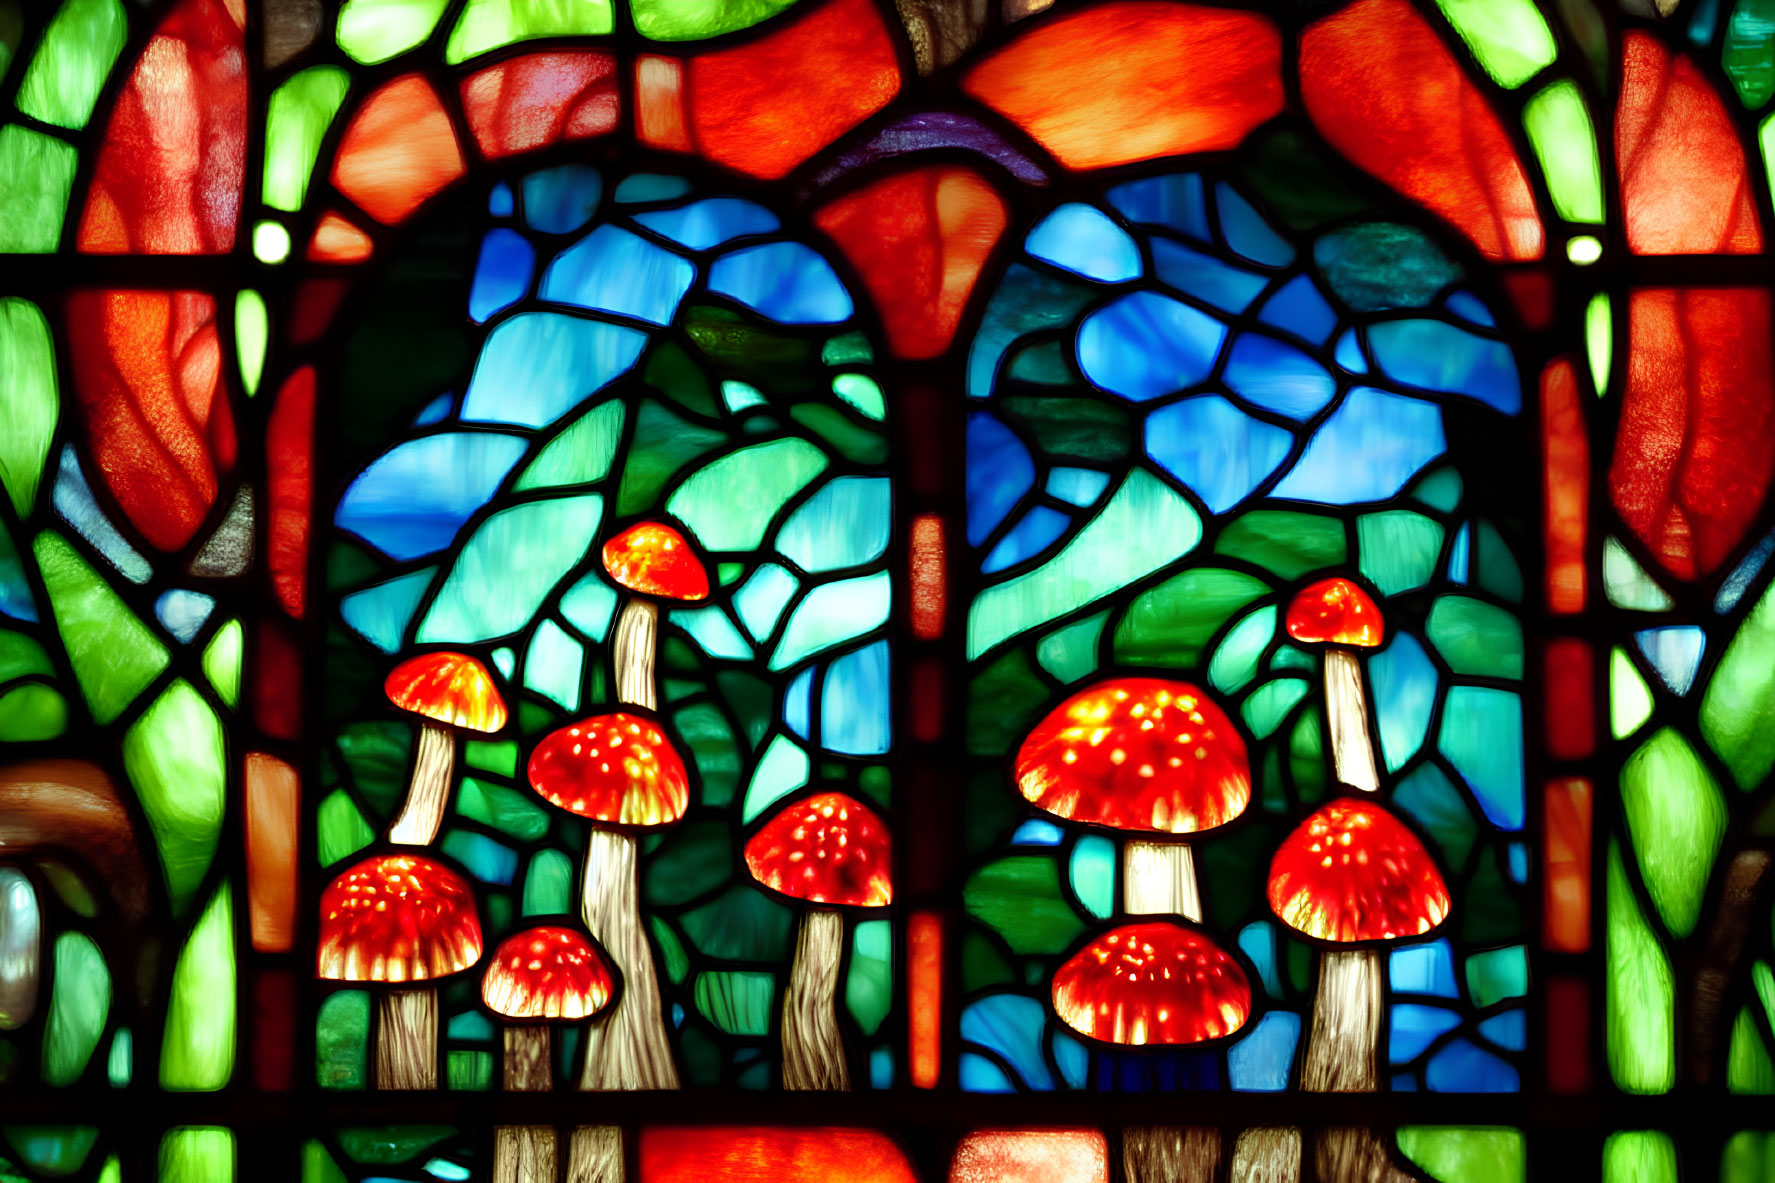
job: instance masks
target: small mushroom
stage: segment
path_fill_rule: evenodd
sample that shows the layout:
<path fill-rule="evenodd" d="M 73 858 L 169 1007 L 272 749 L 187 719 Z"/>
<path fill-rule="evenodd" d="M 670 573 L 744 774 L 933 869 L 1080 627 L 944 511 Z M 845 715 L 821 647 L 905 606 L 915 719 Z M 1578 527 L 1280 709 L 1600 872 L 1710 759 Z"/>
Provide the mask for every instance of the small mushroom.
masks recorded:
<path fill-rule="evenodd" d="M 1340 784 L 1362 791 L 1378 792 L 1379 781 L 1369 723 L 1368 697 L 1363 667 L 1355 650 L 1376 648 L 1384 641 L 1385 629 L 1382 613 L 1370 595 L 1350 579 L 1334 577 L 1314 583 L 1297 593 L 1286 612 L 1286 631 L 1299 643 L 1324 646 L 1323 681 L 1335 776 Z"/>
<path fill-rule="evenodd" d="M 543 737 L 532 753 L 526 770 L 531 788 L 555 806 L 591 821 L 582 880 L 582 916 L 588 930 L 604 945 L 623 976 L 625 987 L 608 1020 L 589 1029 L 581 1087 L 588 1090 L 677 1088 L 679 1081 L 666 1031 L 652 952 L 641 924 L 638 899 L 636 831 L 670 826 L 682 817 L 689 804 L 689 779 L 683 760 L 654 719 L 618 711 L 574 722 Z"/>
<path fill-rule="evenodd" d="M 701 601 L 711 594 L 706 568 L 684 535 L 664 522 L 639 522 L 609 540 L 602 549 L 603 564 L 614 581 L 634 593 L 621 608 L 610 642 L 617 701 L 653 710 L 658 706 L 654 675 L 658 630 L 658 600 Z"/>
<path fill-rule="evenodd" d="M 473 891 L 460 874 L 439 862 L 416 854 L 401 853 L 371 857 L 338 874 L 321 895 L 317 974 L 327 980 L 394 984 L 434 982 L 472 967 L 482 955 L 482 935 Z M 437 1085 L 437 1007 L 435 986 L 389 989 L 380 996 L 374 1076 L 378 1089 L 435 1089 Z"/>
<path fill-rule="evenodd" d="M 778 810 L 747 841 L 743 855 L 750 873 L 764 887 L 812 905 L 804 911 L 782 1013 L 783 1087 L 794 1090 L 849 1090 L 851 1075 L 837 1019 L 835 999 L 845 939 L 845 923 L 840 908 L 880 908 L 892 902 L 891 837 L 886 823 L 865 804 L 841 792 L 826 791 L 796 800 Z"/>
<path fill-rule="evenodd" d="M 1056 971 L 1051 988 L 1055 1009 L 1061 1020 L 1083 1036 L 1130 1046 L 1191 1044 L 1225 1037 L 1239 1031 L 1251 1016 L 1252 998 L 1249 982 L 1241 966 L 1204 933 L 1165 919 L 1123 925 L 1097 936 Z"/>
<path fill-rule="evenodd" d="M 510 1020 L 504 1031 L 504 1088 L 509 1091 L 549 1091 L 553 1086 L 550 1023 L 590 1018 L 606 1008 L 615 990 L 611 971 L 601 952 L 581 933 L 565 926 L 546 925 L 529 928 L 505 939 L 488 958 L 482 981 L 482 998 L 487 1008 Z M 555 1130 L 548 1126 L 496 1126 L 492 1177 L 496 1180 L 527 1178 L 524 1163 L 540 1178 L 553 1178 L 557 1151 Z"/>
<path fill-rule="evenodd" d="M 486 667 L 475 658 L 459 653 L 443 651 L 423 654 L 400 663 L 385 679 L 385 693 L 394 707 L 420 715 L 423 721 L 411 780 L 403 807 L 387 834 L 396 845 L 423 846 L 433 842 L 443 821 L 454 762 L 456 728 L 488 734 L 506 725 L 506 707 Z"/>
<path fill-rule="evenodd" d="M 1246 810 L 1252 793 L 1245 742 L 1223 710 L 1201 689 L 1187 682 L 1149 677 L 1124 677 L 1097 683 L 1062 701 L 1032 730 L 1018 751 L 1014 772 L 1020 793 L 1038 808 L 1063 819 L 1139 834 L 1124 846 L 1124 909 L 1131 914 L 1176 914 L 1199 922 L 1203 912 L 1188 838 L 1229 823 Z"/>

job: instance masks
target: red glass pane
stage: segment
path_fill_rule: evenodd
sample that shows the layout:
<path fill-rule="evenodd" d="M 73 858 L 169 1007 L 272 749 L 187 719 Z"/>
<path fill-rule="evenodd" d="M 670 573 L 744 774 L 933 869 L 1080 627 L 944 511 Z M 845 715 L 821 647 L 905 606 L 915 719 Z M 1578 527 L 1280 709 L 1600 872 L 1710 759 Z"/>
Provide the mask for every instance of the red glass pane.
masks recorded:
<path fill-rule="evenodd" d="M 1280 34 L 1268 19 L 1255 13 L 1142 0 L 1127 0 L 1077 11 L 1035 25 L 964 75 L 963 89 L 1019 124 L 1068 168 L 1099 168 L 1180 153 L 1221 150 L 1237 146 L 1254 127 L 1279 113 L 1283 105 Z"/>
<path fill-rule="evenodd" d="M 910 622 L 914 636 L 922 640 L 933 640 L 941 637 L 945 625 L 946 607 L 946 555 L 944 521 L 939 514 L 926 513 L 914 518 L 910 533 L 909 581 L 910 585 Z"/>
<path fill-rule="evenodd" d="M 251 943 L 258 952 L 285 952 L 292 948 L 298 886 L 297 836 L 300 831 L 300 790 L 297 772 L 290 763 L 266 753 L 249 753 L 244 760 L 246 854 Z"/>
<path fill-rule="evenodd" d="M 1307 109 L 1321 134 L 1354 163 L 1453 223 L 1489 258 L 1531 261 L 1543 255 L 1544 234 L 1523 167 L 1495 113 L 1446 46 L 1408 0 L 1361 0 L 1311 25 L 1303 36 L 1300 62 L 1301 86 Z"/>
<path fill-rule="evenodd" d="M 907 933 L 908 961 L 907 975 L 909 1063 L 909 1074 L 914 1088 L 936 1088 L 941 1072 L 942 993 L 944 956 L 943 921 L 939 912 L 916 912 L 909 917 Z"/>
<path fill-rule="evenodd" d="M 1093 939 L 1054 973 L 1052 992 L 1056 1015 L 1072 1029 L 1097 1040 L 1133 1046 L 1196 1043 L 1228 1036 L 1243 1027 L 1251 1012 L 1251 989 L 1243 969 L 1206 935 L 1167 920 L 1123 925 Z"/>
<path fill-rule="evenodd" d="M 643 1183 L 705 1183 L 716 1179 L 731 1183 L 917 1183 L 917 1175 L 903 1150 L 886 1134 L 866 1129 L 715 1126 L 711 1127 L 645 1127 L 640 1134 L 640 1176 Z"/>
<path fill-rule="evenodd" d="M 1755 520 L 1775 468 L 1775 366 L 1770 355 L 1771 301 L 1766 289 L 1660 288 L 1635 290 L 1631 295 L 1627 378 L 1609 480 L 1613 501 L 1622 519 L 1671 573 L 1687 579 L 1707 575 L 1729 558 Z"/>
<path fill-rule="evenodd" d="M 1593 792 L 1590 781 L 1580 778 L 1561 778 L 1547 783 L 1544 795 L 1545 853 L 1543 945 L 1551 951 L 1578 953 L 1591 948 L 1591 867 Z"/>
<path fill-rule="evenodd" d="M 460 84 L 465 118 L 484 156 L 493 159 L 563 141 L 593 137 L 614 130 L 619 116 L 615 57 L 606 53 L 537 53 L 509 60 L 471 74 Z"/>
<path fill-rule="evenodd" d="M 1557 759 L 1577 760 L 1588 757 L 1594 750 L 1593 656 L 1590 643 L 1576 638 L 1561 638 L 1549 642 L 1546 649 L 1547 737 L 1549 755 Z"/>
<path fill-rule="evenodd" d="M 409 74 L 387 82 L 364 101 L 341 136 L 332 174 L 333 184 L 374 218 L 388 225 L 399 222 L 414 212 L 421 204 L 464 174 L 465 165 L 453 126 L 432 86 L 422 75 Z"/>
<path fill-rule="evenodd" d="M 342 279 L 312 279 L 303 281 L 296 286 L 293 304 L 289 319 L 289 332 L 293 344 L 307 344 L 319 339 L 326 332 L 350 287 L 349 281 Z"/>
<path fill-rule="evenodd" d="M 232 249 L 241 203 L 246 151 L 248 89 L 244 43 L 244 4 L 239 0 L 182 0 L 158 27 L 122 91 L 105 130 L 78 237 L 79 250 L 95 253 L 214 254 Z"/>
<path fill-rule="evenodd" d="M 1449 915 L 1450 899 L 1444 879 L 1429 853 L 1415 834 L 1377 803 L 1345 798 L 1321 807 L 1285 839 L 1272 860 L 1268 889 L 1270 908 L 1289 926 L 1323 941 L 1356 942 L 1419 936 L 1434 929 Z"/>
<path fill-rule="evenodd" d="M 255 1088 L 267 1091 L 285 1091 L 294 1087 L 295 1075 L 294 1050 L 297 1020 L 302 1013 L 296 974 L 286 970 L 261 970 L 252 976 L 252 1077 Z"/>
<path fill-rule="evenodd" d="M 286 612 L 299 619 L 303 616 L 310 516 L 315 378 L 313 367 L 303 367 L 286 381 L 278 396 L 267 427 L 268 561 L 277 598 Z"/>
<path fill-rule="evenodd" d="M 1541 386 L 1541 409 L 1544 468 L 1544 532 L 1546 552 L 1546 593 L 1549 610 L 1560 615 L 1583 612 L 1587 595 L 1586 553 L 1589 497 L 1589 455 L 1587 431 L 1575 370 L 1569 360 L 1562 359 L 1549 364 L 1543 372 Z"/>
<path fill-rule="evenodd" d="M 302 665 L 300 648 L 290 629 L 278 620 L 266 619 L 260 621 L 252 651 L 254 719 L 262 732 L 274 738 L 294 740 L 300 736 L 302 717 Z"/>
<path fill-rule="evenodd" d="M 237 442 L 231 407 L 221 381 L 221 350 L 215 323 L 215 300 L 205 293 L 152 291 L 83 291 L 68 298 L 68 326 L 74 388 L 92 457 L 88 477 L 102 480 L 127 519 L 149 544 L 162 550 L 177 550 L 189 542 L 216 500 L 219 476 L 232 469 Z"/>
<path fill-rule="evenodd" d="M 1649 254 L 1694 253 L 1753 253 L 1761 249 L 1761 237 L 1741 142 L 1722 99 L 1688 55 L 1674 54 L 1655 36 L 1635 29 L 1623 38 L 1622 86 L 1616 121 L 1616 150 L 1628 243 L 1633 252 Z"/>
<path fill-rule="evenodd" d="M 1548 1085 L 1551 1091 L 1558 1093 L 1582 1093 L 1591 1090 L 1590 1045 L 1591 1013 L 1589 984 L 1582 979 L 1555 974 L 1546 981 L 1546 1058 Z"/>

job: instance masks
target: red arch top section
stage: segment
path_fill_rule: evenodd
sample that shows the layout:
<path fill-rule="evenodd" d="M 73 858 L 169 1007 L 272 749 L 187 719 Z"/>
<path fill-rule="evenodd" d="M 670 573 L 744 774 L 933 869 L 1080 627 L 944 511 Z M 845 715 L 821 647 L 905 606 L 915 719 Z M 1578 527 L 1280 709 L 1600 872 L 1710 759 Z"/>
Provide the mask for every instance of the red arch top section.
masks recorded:
<path fill-rule="evenodd" d="M 1310 26 L 1303 36 L 1300 65 L 1304 102 L 1319 132 L 1346 157 L 1393 188 L 1427 206 L 1465 233 L 1486 257 L 1522 262 L 1542 257 L 1545 236 L 1523 166 L 1495 113 L 1433 30 L 1406 0 L 1360 0 Z"/>

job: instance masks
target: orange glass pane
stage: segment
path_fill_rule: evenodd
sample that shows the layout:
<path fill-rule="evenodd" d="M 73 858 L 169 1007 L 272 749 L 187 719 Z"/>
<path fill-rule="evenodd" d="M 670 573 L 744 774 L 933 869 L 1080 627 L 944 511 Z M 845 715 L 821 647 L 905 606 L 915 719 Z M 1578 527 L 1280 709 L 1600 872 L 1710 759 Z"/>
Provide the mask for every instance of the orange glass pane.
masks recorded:
<path fill-rule="evenodd" d="M 1755 520 L 1775 468 L 1775 366 L 1770 347 L 1771 301 L 1767 289 L 1657 288 L 1631 292 L 1627 376 L 1609 481 L 1613 502 L 1622 519 L 1669 572 L 1686 579 L 1710 574 L 1729 558 Z"/>
<path fill-rule="evenodd" d="M 156 29 L 122 91 L 106 128 L 78 236 L 80 251 L 102 253 L 211 254 L 230 251 L 235 241 L 245 167 L 248 93 L 244 39 L 244 5 L 237 0 L 182 0 Z"/>
<path fill-rule="evenodd" d="M 908 950 L 909 1074 L 914 1087 L 928 1089 L 937 1087 L 941 1072 L 941 1038 L 943 1018 L 943 977 L 944 957 L 943 922 L 939 913 L 916 912 L 908 918 L 907 939 Z"/>
<path fill-rule="evenodd" d="M 1594 674 L 1592 649 L 1588 642 L 1575 638 L 1560 638 L 1549 642 L 1546 649 L 1545 670 L 1547 704 L 1547 739 L 1549 755 L 1557 759 L 1577 760 L 1588 757 L 1594 751 Z"/>
<path fill-rule="evenodd" d="M 1354 163 L 1453 223 L 1489 258 L 1517 260 L 1539 259 L 1544 249 L 1544 234 L 1523 167 L 1495 113 L 1446 46 L 1408 0 L 1360 0 L 1312 24 L 1303 35 L 1300 63 L 1301 85 L 1306 107 L 1322 136 Z"/>
<path fill-rule="evenodd" d="M 904 358 L 936 357 L 947 350 L 979 273 L 1007 224 L 1006 202 L 978 172 L 959 166 L 928 166 L 877 181 L 843 197 L 815 215 L 815 222 L 835 239 L 874 297 L 891 345 Z"/>
<path fill-rule="evenodd" d="M 1561 778 L 1548 782 L 1544 793 L 1545 853 L 1543 943 L 1547 949 L 1559 952 L 1584 952 L 1591 947 L 1591 867 L 1593 792 L 1591 782 L 1582 778 Z"/>
<path fill-rule="evenodd" d="M 946 555 L 943 519 L 939 514 L 927 513 L 915 517 L 910 534 L 910 622 L 914 636 L 923 640 L 937 639 L 942 636 L 946 614 Z"/>
<path fill-rule="evenodd" d="M 640 1130 L 640 1177 L 643 1183 L 707 1183 L 713 1179 L 731 1183 L 917 1183 L 917 1175 L 902 1148 L 886 1134 L 863 1129 L 716 1126 L 710 1127 L 651 1127 Z"/>
<path fill-rule="evenodd" d="M 313 367 L 303 367 L 288 379 L 280 391 L 267 427 L 268 561 L 277 598 L 286 612 L 300 620 L 304 611 L 310 510 L 315 378 Z"/>
<path fill-rule="evenodd" d="M 379 222 L 395 224 L 413 213 L 421 204 L 464 174 L 465 165 L 456 134 L 435 91 L 422 75 L 412 73 L 387 82 L 366 99 L 342 134 L 332 174 L 333 184 Z"/>
<path fill-rule="evenodd" d="M 373 241 L 366 232 L 335 212 L 329 211 L 320 218 L 307 250 L 307 259 L 316 262 L 337 262 L 342 263 L 359 262 L 369 258 L 373 251 Z"/>
<path fill-rule="evenodd" d="M 1722 99 L 1688 55 L 1674 54 L 1653 35 L 1634 29 L 1623 38 L 1622 86 L 1616 120 L 1616 150 L 1628 243 L 1636 253 L 1755 253 L 1762 243 L 1742 145 Z"/>
<path fill-rule="evenodd" d="M 684 67 L 680 59 L 654 55 L 642 55 L 637 58 L 635 69 L 635 87 L 636 135 L 643 143 L 667 151 L 688 152 L 692 150 L 684 107 Z"/>
<path fill-rule="evenodd" d="M 1568 359 L 1561 359 L 1546 366 L 1541 380 L 1541 409 L 1544 468 L 1544 532 L 1546 551 L 1546 592 L 1549 611 L 1559 614 L 1579 613 L 1585 609 L 1587 590 L 1586 558 L 1589 482 L 1589 455 L 1587 430 L 1574 367 Z"/>
<path fill-rule="evenodd" d="M 588 138 L 614 130 L 620 112 L 613 55 L 596 53 L 537 53 L 511 59 L 471 74 L 461 84 L 464 116 L 484 156 L 492 159 L 538 148 L 561 141 Z"/>
<path fill-rule="evenodd" d="M 949 1170 L 949 1183 L 1109 1183 L 1108 1147 L 1104 1135 L 1096 1130 L 1046 1130 L 983 1130 L 966 1135 L 958 1145 Z"/>
<path fill-rule="evenodd" d="M 297 838 L 299 831 L 300 788 L 296 768 L 276 757 L 257 752 L 246 755 L 244 771 L 245 797 L 245 830 L 251 942 L 258 952 L 286 952 L 292 947 L 298 888 Z"/>
<path fill-rule="evenodd" d="M 964 75 L 962 89 L 1016 122 L 1069 168 L 1098 168 L 1181 153 L 1229 149 L 1239 144 L 1254 127 L 1279 113 L 1283 105 L 1280 33 L 1268 19 L 1255 13 L 1142 0 L 1125 0 L 1081 10 L 1032 27 Z"/>
<path fill-rule="evenodd" d="M 78 291 L 68 300 L 68 325 L 74 389 L 91 454 L 88 478 L 103 481 L 125 516 L 148 543 L 162 550 L 177 550 L 190 541 L 216 500 L 219 477 L 234 466 L 236 439 L 231 406 L 221 382 L 221 355 L 212 296 L 198 292 Z"/>

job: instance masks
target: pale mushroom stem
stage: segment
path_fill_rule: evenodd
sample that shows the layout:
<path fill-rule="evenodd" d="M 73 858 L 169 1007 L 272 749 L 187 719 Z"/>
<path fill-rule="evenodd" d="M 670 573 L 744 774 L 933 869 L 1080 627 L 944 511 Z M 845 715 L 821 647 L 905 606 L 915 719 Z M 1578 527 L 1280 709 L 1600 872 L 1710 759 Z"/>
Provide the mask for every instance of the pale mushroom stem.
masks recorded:
<path fill-rule="evenodd" d="M 1123 1130 L 1123 1164 L 1126 1183 L 1188 1183 L 1216 1178 L 1221 1155 L 1219 1131 L 1212 1127 L 1132 1126 Z"/>
<path fill-rule="evenodd" d="M 1260 1127 L 1245 1130 L 1238 1138 L 1231 1163 L 1230 1183 L 1297 1183 L 1300 1177 L 1302 1136 L 1298 1127 Z"/>
<path fill-rule="evenodd" d="M 1379 1043 L 1382 1024 L 1384 955 L 1378 948 L 1327 950 L 1321 957 L 1311 1033 L 1302 1069 L 1302 1090 L 1316 1092 L 1373 1092 L 1379 1089 Z M 1395 1168 L 1385 1145 L 1372 1129 L 1360 1127 L 1334 1127 L 1319 1131 L 1314 1160 L 1320 1179 L 1327 1183 L 1407 1183 L 1415 1177 Z"/>
<path fill-rule="evenodd" d="M 659 609 L 653 601 L 637 596 L 628 599 L 621 610 L 612 635 L 611 648 L 616 695 L 619 702 L 657 710 L 655 672 Z"/>
<path fill-rule="evenodd" d="M 1327 646 L 1324 657 L 1324 687 L 1335 777 L 1339 783 L 1360 791 L 1379 792 L 1379 782 L 1369 721 L 1367 688 L 1361 664 L 1354 650 L 1344 646 Z"/>
<path fill-rule="evenodd" d="M 423 846 L 435 841 L 444 817 L 454 760 L 455 743 L 453 729 L 435 721 L 425 720 L 422 724 L 412 775 L 403 808 L 388 832 L 389 841 L 398 845 Z"/>
<path fill-rule="evenodd" d="M 390 989 L 379 996 L 374 1081 L 378 1090 L 434 1090 L 438 1087 L 437 1070 L 437 1045 L 438 1011 L 435 989 Z"/>
<path fill-rule="evenodd" d="M 572 1132 L 565 1183 L 623 1183 L 625 1176 L 622 1127 L 617 1126 L 579 1126 Z"/>
<path fill-rule="evenodd" d="M 588 839 L 582 887 L 582 917 L 591 934 L 602 943 L 623 976 L 624 988 L 608 1016 L 586 1028 L 586 1058 L 579 1085 L 585 1091 L 676 1089 L 680 1086 L 668 1039 L 652 952 L 641 922 L 638 905 L 637 844 L 631 835 L 593 828 Z"/>
<path fill-rule="evenodd" d="M 808 908 L 803 915 L 783 1009 L 782 1024 L 783 1086 L 787 1090 L 849 1091 L 851 1087 L 849 1068 L 836 1014 L 836 995 L 846 927 L 842 915 L 833 908 Z"/>
<path fill-rule="evenodd" d="M 557 1153 L 556 1131 L 550 1126 L 499 1126 L 494 1129 L 493 1183 L 534 1183 L 555 1178 Z M 507 1025 L 504 1035 L 503 1085 L 506 1091 L 550 1091 L 552 1085 L 550 1028 L 540 1024 Z"/>

